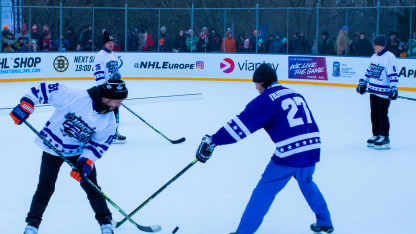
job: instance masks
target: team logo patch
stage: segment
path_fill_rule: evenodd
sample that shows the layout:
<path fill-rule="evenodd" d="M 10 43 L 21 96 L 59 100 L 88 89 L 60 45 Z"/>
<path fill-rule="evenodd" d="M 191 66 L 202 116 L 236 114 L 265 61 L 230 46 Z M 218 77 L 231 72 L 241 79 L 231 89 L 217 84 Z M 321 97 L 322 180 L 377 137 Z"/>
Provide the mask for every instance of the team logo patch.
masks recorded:
<path fill-rule="evenodd" d="M 68 69 L 69 65 L 69 63 L 68 59 L 64 56 L 57 56 L 54 60 L 53 64 L 54 68 L 57 72 L 64 72 Z"/>
<path fill-rule="evenodd" d="M 81 117 L 76 116 L 74 112 L 70 112 L 65 115 L 65 121 L 63 124 L 63 129 L 61 129 L 62 132 L 64 136 L 66 136 L 73 137 L 82 142 L 87 143 L 90 141 L 95 133 L 95 128 L 91 128 L 87 123 L 83 121 Z"/>

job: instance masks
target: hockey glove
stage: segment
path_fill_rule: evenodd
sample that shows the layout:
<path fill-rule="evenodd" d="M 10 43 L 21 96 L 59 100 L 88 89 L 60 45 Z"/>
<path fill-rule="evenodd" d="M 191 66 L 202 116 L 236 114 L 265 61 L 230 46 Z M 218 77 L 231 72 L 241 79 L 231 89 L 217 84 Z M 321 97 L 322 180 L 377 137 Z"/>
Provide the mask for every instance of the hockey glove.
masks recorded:
<path fill-rule="evenodd" d="M 15 124 L 17 124 L 19 125 L 26 120 L 29 116 L 29 115 L 33 113 L 34 109 L 34 104 L 29 98 L 23 97 L 20 102 L 10 113 L 11 118 L 14 120 Z"/>
<path fill-rule="evenodd" d="M 70 173 L 70 174 L 73 178 L 79 182 L 83 182 L 84 177 L 85 178 L 88 178 L 93 169 L 93 164 L 92 160 L 82 157 L 80 157 L 77 162 L 76 166 L 74 166 L 78 169 L 73 169 Z"/>
<path fill-rule="evenodd" d="M 390 92 L 388 97 L 392 100 L 396 100 L 398 96 L 398 91 L 397 87 L 394 86 L 390 88 Z"/>
<path fill-rule="evenodd" d="M 212 137 L 208 135 L 205 135 L 202 139 L 200 144 L 198 148 L 196 153 L 196 157 L 200 162 L 205 163 L 211 156 L 216 146 L 214 142 L 212 141 Z"/>
<path fill-rule="evenodd" d="M 359 83 L 356 89 L 357 93 L 361 94 L 361 95 L 365 93 L 366 91 L 367 83 L 364 79 L 360 79 L 359 82 Z"/>

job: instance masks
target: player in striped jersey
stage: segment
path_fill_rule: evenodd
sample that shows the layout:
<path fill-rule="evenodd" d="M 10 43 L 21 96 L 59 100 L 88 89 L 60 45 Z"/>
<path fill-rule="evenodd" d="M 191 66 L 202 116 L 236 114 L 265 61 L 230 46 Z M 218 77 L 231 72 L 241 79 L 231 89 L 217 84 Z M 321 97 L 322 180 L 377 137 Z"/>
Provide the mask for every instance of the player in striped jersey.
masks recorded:
<path fill-rule="evenodd" d="M 334 230 L 327 205 L 320 191 L 312 179 L 316 164 L 320 159 L 321 142 L 318 127 L 303 96 L 292 90 L 278 84 L 276 72 L 267 64 L 261 64 L 254 73 L 253 80 L 260 95 L 250 102 L 240 114 L 228 122 L 213 135 L 204 136 L 196 154 L 199 161 L 206 162 L 211 156 L 215 146 L 234 143 L 239 141 L 263 127 L 276 145 L 274 153 L 260 180 L 253 192 L 244 212 L 237 230 L 237 234 L 253 234 L 261 224 L 276 195 L 289 181 L 292 177 L 296 178 L 300 188 L 311 209 L 315 213 L 317 221 L 310 226 L 313 231 L 322 231 L 330 233 Z"/>

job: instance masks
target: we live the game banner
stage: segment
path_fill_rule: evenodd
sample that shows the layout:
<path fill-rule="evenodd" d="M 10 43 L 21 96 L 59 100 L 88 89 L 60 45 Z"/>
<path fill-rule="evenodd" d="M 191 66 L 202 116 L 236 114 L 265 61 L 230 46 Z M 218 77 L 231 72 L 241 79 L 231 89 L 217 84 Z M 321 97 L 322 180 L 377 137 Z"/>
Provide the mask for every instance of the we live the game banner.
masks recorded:
<path fill-rule="evenodd" d="M 225 81 L 251 81 L 254 70 L 262 63 L 267 63 L 277 72 L 279 81 L 283 83 L 329 85 L 354 87 L 359 79 L 363 77 L 370 60 L 369 57 L 316 56 L 268 54 L 243 54 L 237 53 L 233 54 L 217 53 L 135 53 L 123 52 L 115 54 L 118 59 L 119 70 L 123 79 L 172 80 L 202 80 Z M 47 80 L 93 80 L 95 53 L 87 52 L 69 52 L 65 53 L 51 52 L 37 53 L 4 53 L 0 55 L 0 82 L 34 81 Z M 416 59 L 403 59 L 399 58 L 397 64 L 397 72 L 399 76 L 399 88 L 403 90 L 416 91 Z"/>

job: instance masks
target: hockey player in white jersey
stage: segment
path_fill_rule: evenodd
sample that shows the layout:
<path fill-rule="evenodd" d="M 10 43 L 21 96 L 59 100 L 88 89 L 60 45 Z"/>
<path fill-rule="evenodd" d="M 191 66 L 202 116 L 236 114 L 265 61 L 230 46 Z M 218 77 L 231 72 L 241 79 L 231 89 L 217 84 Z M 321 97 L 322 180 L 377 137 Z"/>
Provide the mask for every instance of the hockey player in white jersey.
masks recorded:
<path fill-rule="evenodd" d="M 380 35 L 374 39 L 373 46 L 375 53 L 370 60 L 370 64 L 367 69 L 365 74 L 365 78 L 359 80 L 359 83 L 356 89 L 358 93 L 363 94 L 365 93 L 368 85 L 368 91 L 371 91 L 370 98 L 371 119 L 372 127 L 372 136 L 367 141 L 367 146 L 376 149 L 389 149 L 390 147 L 389 131 L 390 127 L 388 115 L 388 111 L 391 100 L 397 99 L 398 93 L 397 84 L 398 86 L 398 77 L 396 63 L 396 58 L 394 54 L 390 52 L 385 48 L 386 44 L 386 39 L 384 35 Z"/>
<path fill-rule="evenodd" d="M 241 140 L 260 129 L 264 129 L 275 144 L 276 148 L 261 178 L 252 194 L 241 219 L 236 234 L 253 234 L 259 228 L 277 193 L 284 188 L 291 178 L 295 178 L 303 195 L 311 209 L 315 213 L 316 221 L 310 227 L 312 231 L 330 233 L 334 231 L 329 211 L 324 198 L 312 177 L 315 170 L 315 165 L 320 159 L 320 152 L 321 144 L 318 127 L 306 102 L 302 95 L 277 83 L 277 76 L 275 71 L 267 64 L 262 63 L 255 71 L 253 75 L 253 81 L 260 95 L 253 99 L 239 115 L 229 121 L 212 136 L 206 135 L 197 149 L 196 156 L 200 162 L 205 162 L 210 158 L 215 147 L 221 145 L 231 144 Z"/>
<path fill-rule="evenodd" d="M 115 39 L 108 31 L 104 31 L 103 36 L 103 47 L 98 53 L 95 57 L 94 75 L 97 85 L 105 84 L 106 81 L 110 79 L 122 79 L 118 69 L 118 58 L 114 55 L 113 51 L 115 43 Z M 112 143 L 122 144 L 126 142 L 126 137 L 118 133 L 118 129 Z M 117 107 L 114 112 L 116 117 L 117 126 L 119 122 L 119 110 Z"/>
<path fill-rule="evenodd" d="M 39 133 L 67 158 L 72 164 L 76 165 L 78 171 L 72 169 L 71 176 L 78 181 L 86 193 L 91 206 L 95 214 L 96 219 L 100 225 L 103 234 L 113 234 L 112 215 L 102 195 L 94 189 L 88 183 L 84 183 L 83 178 L 87 178 L 97 185 L 97 171 L 95 165 L 95 161 L 101 158 L 109 147 L 116 131 L 116 122 L 113 112 L 127 96 L 128 92 L 123 80 L 109 80 L 103 85 L 93 87 L 87 90 L 75 89 L 59 83 L 48 84 L 43 82 L 39 85 L 31 88 L 23 97 L 18 105 L 14 108 L 10 114 L 16 124 L 20 124 L 27 119 L 34 110 L 34 104 L 49 104 L 56 109 Z M 27 224 L 24 234 L 37 234 L 44 212 L 53 193 L 59 170 L 64 161 L 38 137 L 38 143 L 43 150 L 38 184 L 26 219 Z M 75 233 L 85 233 L 85 231 L 79 230 Z"/>

